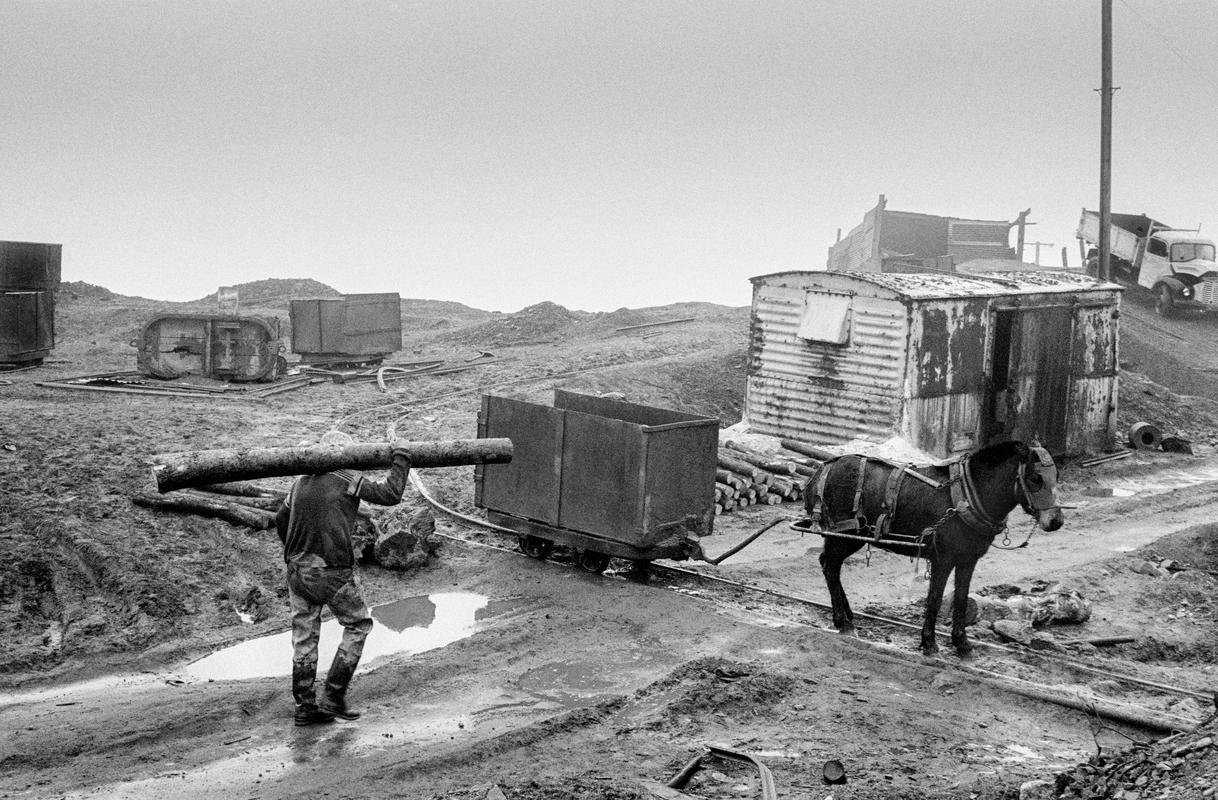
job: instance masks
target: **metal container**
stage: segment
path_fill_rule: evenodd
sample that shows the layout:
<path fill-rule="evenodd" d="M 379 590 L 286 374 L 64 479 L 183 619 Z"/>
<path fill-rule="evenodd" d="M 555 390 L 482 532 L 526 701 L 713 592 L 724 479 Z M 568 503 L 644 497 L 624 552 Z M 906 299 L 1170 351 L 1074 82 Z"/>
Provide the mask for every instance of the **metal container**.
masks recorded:
<path fill-rule="evenodd" d="M 302 355 L 306 361 L 360 360 L 378 360 L 401 349 L 402 332 L 400 298 L 397 293 L 343 295 L 338 298 L 304 299 L 292 300 L 290 306 L 291 342 L 292 352 Z"/>
<path fill-rule="evenodd" d="M 696 538 L 711 533 L 714 516 L 714 482 L 718 445 L 719 420 L 556 389 L 553 407 L 490 395 L 483 396 L 477 434 L 481 438 L 511 438 L 514 456 L 510 464 L 490 464 L 478 467 L 475 474 L 475 504 L 488 510 L 488 519 L 521 534 L 595 553 L 643 561 L 659 558 L 686 558 L 696 554 Z"/>
<path fill-rule="evenodd" d="M 755 278 L 745 415 L 753 431 L 815 444 L 841 444 L 857 438 L 878 442 L 898 435 L 927 453 L 945 457 L 1005 438 L 1037 439 L 1057 455 L 1099 451 L 1113 442 L 1117 393 L 1117 323 L 1121 288 L 1079 274 L 1049 271 L 943 275 L 923 273 L 780 272 Z"/>
<path fill-rule="evenodd" d="M 54 347 L 54 292 L 49 290 L 30 291 L 0 291 L 0 363 L 10 363 L 23 364 L 42 361 Z"/>
<path fill-rule="evenodd" d="M 61 279 L 61 245 L 26 242 L 0 241 L 0 363 L 25 364 L 41 362 L 55 346 L 54 312 L 55 291 Z"/>
<path fill-rule="evenodd" d="M 53 289 L 61 282 L 61 265 L 62 245 L 28 242 L 0 241 L 0 291 L 43 290 Z"/>
<path fill-rule="evenodd" d="M 278 377 L 286 366 L 280 353 L 282 349 L 278 334 L 278 322 L 251 316 L 234 316 L 203 314 L 171 314 L 155 316 L 143 326 L 140 336 L 133 344 L 138 347 L 137 366 L 142 374 L 164 379 L 193 375 L 228 381 L 270 381 Z"/>

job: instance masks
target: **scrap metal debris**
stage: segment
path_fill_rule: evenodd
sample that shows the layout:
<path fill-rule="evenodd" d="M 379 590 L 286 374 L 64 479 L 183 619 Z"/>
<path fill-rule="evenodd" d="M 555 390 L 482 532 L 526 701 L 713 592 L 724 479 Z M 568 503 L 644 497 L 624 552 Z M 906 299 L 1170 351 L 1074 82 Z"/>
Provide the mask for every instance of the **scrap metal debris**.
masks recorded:
<path fill-rule="evenodd" d="M 321 380 L 306 375 L 266 384 L 239 385 L 228 383 L 209 385 L 146 379 L 137 371 L 122 371 L 64 378 L 50 381 L 40 381 L 35 384 L 42 387 L 105 392 L 118 392 L 162 396 L 222 398 L 235 399 L 257 399 L 305 387 Z"/>
<path fill-rule="evenodd" d="M 711 757 L 717 757 L 752 765 L 758 770 L 762 796 L 766 800 L 777 800 L 777 795 L 773 775 L 766 765 L 751 755 L 746 753 L 735 751 L 719 745 L 707 744 L 705 750 L 684 766 L 667 784 L 667 788 L 681 790 L 702 767 L 705 760 Z"/>

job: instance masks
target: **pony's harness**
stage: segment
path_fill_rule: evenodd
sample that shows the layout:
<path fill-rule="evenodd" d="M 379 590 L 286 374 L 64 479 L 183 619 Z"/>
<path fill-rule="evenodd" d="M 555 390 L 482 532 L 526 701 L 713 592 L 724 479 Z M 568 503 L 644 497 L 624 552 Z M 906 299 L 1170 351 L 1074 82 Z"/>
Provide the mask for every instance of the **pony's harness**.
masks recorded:
<path fill-rule="evenodd" d="M 996 520 L 984 509 L 968 463 L 968 454 L 948 463 L 949 479 L 945 484 L 919 472 L 913 464 L 904 464 L 878 457 L 851 454 L 835 457 L 824 462 L 816 477 L 809 506 L 810 526 L 830 534 L 845 534 L 874 541 L 885 540 L 920 546 L 928 533 L 954 515 L 969 528 L 986 535 L 995 535 L 1005 527 L 1005 520 Z M 892 534 L 891 527 L 902 485 L 910 477 L 921 481 L 937 491 L 946 487 L 950 490 L 951 505 L 943 517 L 928 529 L 916 534 Z M 824 491 L 831 472 L 838 463 L 856 459 L 858 474 L 851 511 L 848 517 L 826 524 L 825 514 Z M 859 511 L 869 463 L 884 464 L 890 468 L 881 509 L 873 524 Z"/>

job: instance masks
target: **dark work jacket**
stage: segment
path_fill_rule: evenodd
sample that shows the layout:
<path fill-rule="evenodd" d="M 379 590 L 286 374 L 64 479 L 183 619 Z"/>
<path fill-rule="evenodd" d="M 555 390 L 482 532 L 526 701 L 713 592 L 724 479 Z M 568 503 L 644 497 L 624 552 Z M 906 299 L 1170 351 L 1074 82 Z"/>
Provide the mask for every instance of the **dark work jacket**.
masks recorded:
<path fill-rule="evenodd" d="M 400 502 L 406 483 L 410 462 L 405 454 L 394 453 L 392 468 L 382 480 L 372 480 L 355 471 L 343 470 L 298 478 L 276 514 L 276 524 L 279 537 L 284 546 L 284 559 L 290 563 L 308 555 L 318 556 L 329 568 L 346 568 L 354 565 L 352 536 L 361 499 L 379 505 L 394 505 Z"/>

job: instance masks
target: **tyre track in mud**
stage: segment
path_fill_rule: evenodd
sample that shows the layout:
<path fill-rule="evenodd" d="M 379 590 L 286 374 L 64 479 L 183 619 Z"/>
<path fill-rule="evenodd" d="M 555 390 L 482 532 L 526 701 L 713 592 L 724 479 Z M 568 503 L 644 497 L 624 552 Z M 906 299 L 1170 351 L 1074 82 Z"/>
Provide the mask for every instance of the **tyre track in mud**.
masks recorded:
<path fill-rule="evenodd" d="M 1218 399 L 1218 313 L 1179 312 L 1169 317 L 1161 317 L 1153 310 L 1153 300 L 1135 286 L 1127 292 L 1121 307 L 1120 344 L 1120 358 L 1129 368 L 1178 393 Z"/>

